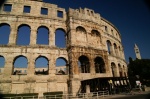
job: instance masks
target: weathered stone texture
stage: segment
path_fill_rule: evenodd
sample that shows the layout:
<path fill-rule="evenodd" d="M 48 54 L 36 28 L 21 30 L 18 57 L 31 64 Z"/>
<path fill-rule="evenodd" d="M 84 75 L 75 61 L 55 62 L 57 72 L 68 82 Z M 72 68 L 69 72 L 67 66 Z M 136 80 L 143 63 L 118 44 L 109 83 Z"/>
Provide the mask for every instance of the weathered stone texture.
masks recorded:
<path fill-rule="evenodd" d="M 43 92 L 54 91 L 63 91 L 67 93 L 68 89 L 73 93 L 77 93 L 79 90 L 81 85 L 80 81 L 100 77 L 110 77 L 115 76 L 120 77 L 118 64 L 120 64 L 122 76 L 126 76 L 124 75 L 127 74 L 127 64 L 126 64 L 123 50 L 123 46 L 121 40 L 121 35 L 115 26 L 111 23 L 92 10 L 87 8 L 71 9 L 71 7 L 67 13 L 64 8 L 60 8 L 56 5 L 42 2 L 42 0 L 7 0 L 6 4 L 11 4 L 12 8 L 10 12 L 4 11 L 3 5 L 0 10 L 0 24 L 7 24 L 10 26 L 11 32 L 10 30 L 9 40 L 7 45 L 0 45 L 0 56 L 5 57 L 5 63 L 4 68 L 0 68 L 1 69 L 0 78 L 0 85 L 3 93 L 28 93 L 35 92 L 40 93 L 41 96 Z M 17 35 L 19 26 L 24 25 L 22 24 L 27 24 L 30 28 L 30 41 L 29 45 L 25 46 L 17 45 Z M 28 60 L 28 67 L 22 70 L 27 70 L 27 75 L 12 75 L 15 69 L 13 64 L 15 57 L 20 56 L 20 55 L 25 56 Z M 48 66 L 48 75 L 35 75 L 35 61 L 38 56 L 43 56 L 47 58 L 49 63 Z M 49 32 L 49 45 L 40 45 L 36 44 L 37 30 L 39 26 L 44 26 L 48 28 Z M 66 66 L 68 71 L 66 75 L 56 75 L 56 68 L 55 64 L 57 57 L 63 57 L 67 62 Z M 55 31 L 60 28 L 65 32 L 66 44 L 66 48 L 60 48 L 56 46 L 55 41 Z M 95 67 L 96 63 L 100 63 L 96 59 L 104 61 L 104 66 L 101 71 L 96 71 Z M 89 66 L 86 73 L 80 70 L 84 68 L 78 66 L 79 58 L 82 66 L 83 64 L 88 61 L 87 66 Z M 31 6 L 30 13 L 23 13 L 23 6 Z M 40 14 L 41 8 L 47 8 L 47 15 Z M 63 17 L 58 17 L 56 12 L 61 10 Z M 110 42 L 110 46 L 106 45 L 108 40 Z M 112 68 L 114 68 L 114 75 L 112 74 Z M 68 80 L 70 80 L 70 84 L 68 84 Z M 110 47 L 110 49 L 107 48 Z"/>

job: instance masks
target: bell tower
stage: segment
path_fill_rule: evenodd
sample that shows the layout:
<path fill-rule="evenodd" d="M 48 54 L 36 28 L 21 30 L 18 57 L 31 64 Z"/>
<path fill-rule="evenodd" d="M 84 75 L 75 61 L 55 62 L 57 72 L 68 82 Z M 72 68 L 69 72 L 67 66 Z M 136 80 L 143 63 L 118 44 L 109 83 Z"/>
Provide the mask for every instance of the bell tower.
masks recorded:
<path fill-rule="evenodd" d="M 141 57 L 139 49 L 137 45 L 135 43 L 134 49 L 136 56 L 136 58 L 141 59 Z"/>

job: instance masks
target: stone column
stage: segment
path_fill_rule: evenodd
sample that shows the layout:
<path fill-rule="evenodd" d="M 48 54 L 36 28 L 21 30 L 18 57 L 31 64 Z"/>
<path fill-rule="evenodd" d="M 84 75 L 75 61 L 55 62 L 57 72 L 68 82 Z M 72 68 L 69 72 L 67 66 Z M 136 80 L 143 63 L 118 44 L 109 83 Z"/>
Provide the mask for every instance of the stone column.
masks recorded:
<path fill-rule="evenodd" d="M 91 58 L 90 61 L 90 72 L 91 74 L 95 74 L 96 73 L 95 70 L 95 65 L 93 60 Z"/>
<path fill-rule="evenodd" d="M 7 77 L 10 78 L 14 71 L 13 64 L 13 59 L 14 61 L 12 54 L 11 54 L 7 57 L 6 57 L 4 69 L 3 75 L 4 75 L 6 79 Z"/>
<path fill-rule="evenodd" d="M 75 79 L 71 81 L 71 94 L 73 94 L 73 96 L 76 96 L 77 93 L 80 92 L 81 88 L 81 85 L 80 80 L 76 79 L 75 81 Z"/>
<path fill-rule="evenodd" d="M 116 56 L 114 55 L 116 55 L 114 45 L 112 47 L 112 55 Z"/>
<path fill-rule="evenodd" d="M 32 45 L 36 45 L 37 35 L 37 30 L 35 29 L 31 29 L 30 36 L 30 43 L 31 47 Z"/>
<path fill-rule="evenodd" d="M 80 74 L 79 73 L 79 68 L 77 63 L 79 63 L 75 60 L 72 61 L 72 68 L 73 66 L 72 70 L 73 68 L 73 73 L 76 75 Z"/>
<path fill-rule="evenodd" d="M 90 93 L 90 85 L 86 85 L 86 93 Z"/>
<path fill-rule="evenodd" d="M 29 75 L 33 76 L 35 73 L 35 59 L 33 55 L 34 54 L 27 55 L 30 56 L 28 58 L 29 60 L 28 61 L 27 74 L 28 75 Z"/>
<path fill-rule="evenodd" d="M 55 28 L 52 28 L 48 30 L 51 30 L 49 36 L 49 45 L 55 47 Z"/>
<path fill-rule="evenodd" d="M 119 74 L 120 70 L 119 72 L 119 68 L 120 67 L 116 66 L 116 73 L 117 77 L 120 77 L 120 72 Z"/>
<path fill-rule="evenodd" d="M 12 25 L 11 23 L 11 29 L 9 39 L 9 43 L 7 44 L 12 45 L 16 45 L 17 35 L 18 31 L 16 26 L 14 22 Z"/>
<path fill-rule="evenodd" d="M 55 67 L 56 61 L 54 56 L 50 56 L 54 58 L 49 59 L 49 75 L 54 76 L 55 76 L 56 70 L 56 65 Z"/>

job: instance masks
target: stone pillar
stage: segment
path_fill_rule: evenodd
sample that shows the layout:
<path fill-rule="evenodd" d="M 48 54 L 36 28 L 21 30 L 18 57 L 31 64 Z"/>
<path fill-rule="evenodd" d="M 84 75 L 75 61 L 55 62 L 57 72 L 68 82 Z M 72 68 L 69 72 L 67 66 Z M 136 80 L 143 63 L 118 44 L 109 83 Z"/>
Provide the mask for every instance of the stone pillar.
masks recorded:
<path fill-rule="evenodd" d="M 120 67 L 116 66 L 116 73 L 117 77 L 120 77 L 119 68 Z"/>
<path fill-rule="evenodd" d="M 9 57 L 6 57 L 4 69 L 3 76 L 4 74 L 5 78 L 9 77 L 8 78 L 12 76 L 10 75 L 12 75 L 14 71 L 13 64 L 13 59 L 14 61 L 12 54 L 10 54 Z"/>
<path fill-rule="evenodd" d="M 80 74 L 79 73 L 78 61 L 74 60 L 72 61 L 72 65 L 73 73 L 76 75 Z"/>
<path fill-rule="evenodd" d="M 91 58 L 90 61 L 90 72 L 91 74 L 95 74 L 96 73 L 95 70 L 95 65 L 93 60 Z"/>
<path fill-rule="evenodd" d="M 90 93 L 90 85 L 86 85 L 86 93 Z"/>
<path fill-rule="evenodd" d="M 55 28 L 52 28 L 48 30 L 51 30 L 49 36 L 49 45 L 51 46 L 55 46 Z"/>
<path fill-rule="evenodd" d="M 116 56 L 114 55 L 116 55 L 114 47 L 114 46 L 113 44 L 112 51 L 112 55 Z"/>
<path fill-rule="evenodd" d="M 12 45 L 16 45 L 16 43 L 17 35 L 18 31 L 16 26 L 14 22 L 12 25 L 11 23 L 11 30 L 9 38 L 9 43 L 7 44 Z"/>
<path fill-rule="evenodd" d="M 110 44 L 110 54 L 113 55 L 114 55 L 113 52 L 114 54 L 113 46 L 114 45 Z"/>
<path fill-rule="evenodd" d="M 28 61 L 27 74 L 28 75 L 29 75 L 33 76 L 35 73 L 35 59 L 33 55 L 31 53 L 28 58 L 29 60 Z"/>
<path fill-rule="evenodd" d="M 56 61 L 54 56 L 51 60 L 50 58 L 49 65 L 49 75 L 50 75 L 54 76 L 56 72 L 56 65 L 55 67 Z"/>
<path fill-rule="evenodd" d="M 81 85 L 80 80 L 76 79 L 77 80 L 73 79 L 71 82 L 71 94 L 74 96 L 76 96 L 77 93 L 80 92 L 81 89 Z"/>
<path fill-rule="evenodd" d="M 36 45 L 37 35 L 37 30 L 35 29 L 31 29 L 30 36 L 30 43 L 31 47 L 32 45 Z"/>

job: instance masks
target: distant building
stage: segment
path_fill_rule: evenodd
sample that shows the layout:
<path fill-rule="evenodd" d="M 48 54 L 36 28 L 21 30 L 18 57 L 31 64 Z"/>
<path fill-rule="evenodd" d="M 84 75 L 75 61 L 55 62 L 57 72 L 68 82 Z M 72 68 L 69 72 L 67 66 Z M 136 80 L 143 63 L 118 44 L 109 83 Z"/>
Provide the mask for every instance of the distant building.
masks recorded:
<path fill-rule="evenodd" d="M 136 56 L 137 59 L 141 59 L 140 51 L 137 45 L 135 43 L 134 49 Z"/>

